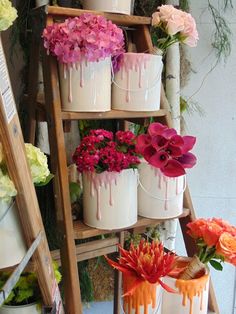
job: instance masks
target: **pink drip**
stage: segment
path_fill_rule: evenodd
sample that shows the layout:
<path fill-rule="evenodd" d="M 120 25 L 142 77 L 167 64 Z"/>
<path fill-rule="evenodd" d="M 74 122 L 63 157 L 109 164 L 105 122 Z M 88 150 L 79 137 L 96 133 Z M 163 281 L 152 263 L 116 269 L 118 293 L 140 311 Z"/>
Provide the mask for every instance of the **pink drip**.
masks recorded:
<path fill-rule="evenodd" d="M 68 101 L 71 102 L 72 102 L 72 69 L 73 68 L 69 67 L 69 73 L 68 88 Z"/>
<path fill-rule="evenodd" d="M 164 206 L 165 210 L 168 210 L 168 200 L 167 202 L 168 196 L 168 181 L 166 177 L 165 180 L 165 185 L 166 183 L 165 192 L 165 205 Z"/>
<path fill-rule="evenodd" d="M 108 172 L 106 171 L 100 174 L 92 173 L 88 173 L 88 179 L 90 182 L 90 194 L 93 198 L 94 194 L 94 190 L 96 191 L 97 201 L 97 211 L 96 216 L 98 220 L 101 220 L 102 216 L 101 211 L 101 204 L 100 193 L 101 187 L 104 187 L 104 185 L 106 189 L 108 185 L 109 187 L 109 202 L 110 206 L 113 206 L 112 189 L 112 185 L 113 181 L 116 185 L 117 183 L 117 177 L 120 173 L 112 172 Z"/>
<path fill-rule="evenodd" d="M 141 81 L 142 75 L 142 69 L 143 68 L 139 67 L 139 88 L 142 88 L 142 79 Z"/>
<path fill-rule="evenodd" d="M 67 68 L 66 64 L 63 64 L 63 76 L 65 80 L 67 77 Z"/>
<path fill-rule="evenodd" d="M 83 68 L 83 64 L 84 63 L 80 62 L 80 87 L 82 88 L 84 85 Z"/>

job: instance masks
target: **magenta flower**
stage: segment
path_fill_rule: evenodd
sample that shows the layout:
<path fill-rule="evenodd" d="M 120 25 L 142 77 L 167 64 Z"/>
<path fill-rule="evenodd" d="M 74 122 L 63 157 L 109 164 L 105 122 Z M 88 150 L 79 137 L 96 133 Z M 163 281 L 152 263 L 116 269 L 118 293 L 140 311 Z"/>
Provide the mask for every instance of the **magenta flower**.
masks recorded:
<path fill-rule="evenodd" d="M 159 123 L 151 123 L 148 129 L 147 134 L 142 134 L 137 137 L 136 144 L 136 151 L 143 156 L 145 160 L 147 160 L 149 164 L 156 168 L 160 169 L 163 174 L 169 177 L 177 177 L 185 174 L 185 168 L 192 168 L 196 163 L 196 158 L 193 154 L 189 152 L 193 147 L 196 141 L 196 138 L 191 136 L 183 136 L 177 135 L 177 131 L 173 129 Z"/>
<path fill-rule="evenodd" d="M 118 131 L 115 136 L 115 140 L 113 140 L 113 133 L 102 129 L 98 129 L 96 130 L 91 130 L 88 136 L 84 137 L 79 145 L 76 149 L 73 155 L 73 160 L 77 166 L 78 171 L 82 173 L 83 172 L 87 171 L 99 173 L 106 171 L 113 172 L 111 171 L 119 172 L 125 169 L 136 168 L 140 161 L 135 150 L 135 136 L 132 132 L 128 131 Z"/>

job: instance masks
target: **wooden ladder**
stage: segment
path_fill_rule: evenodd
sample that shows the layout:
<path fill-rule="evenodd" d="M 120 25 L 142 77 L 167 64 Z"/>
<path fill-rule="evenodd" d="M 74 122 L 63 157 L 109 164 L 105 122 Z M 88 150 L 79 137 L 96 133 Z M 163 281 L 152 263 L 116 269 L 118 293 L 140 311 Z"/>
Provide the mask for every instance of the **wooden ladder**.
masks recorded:
<path fill-rule="evenodd" d="M 123 244 L 125 231 L 142 232 L 147 226 L 156 225 L 161 221 L 139 217 L 138 222 L 132 227 L 117 231 L 113 238 L 92 241 L 85 244 L 75 245 L 75 239 L 88 239 L 100 235 L 110 234 L 111 231 L 95 229 L 84 225 L 82 221 L 72 221 L 72 217 L 65 146 L 63 126 L 71 120 L 90 119 L 115 119 L 140 123 L 146 118 L 154 117 L 158 121 L 171 127 L 171 118 L 167 109 L 162 109 L 167 101 L 162 87 L 161 109 L 155 112 L 132 112 L 112 110 L 108 112 L 97 113 L 73 112 L 62 111 L 57 64 L 55 57 L 47 56 L 45 48 L 40 52 L 42 45 L 39 40 L 38 27 L 38 21 L 44 20 L 42 27 L 66 18 L 78 16 L 85 12 L 102 15 L 119 26 L 132 28 L 132 38 L 138 52 L 151 51 L 153 47 L 149 30 L 151 19 L 147 17 L 130 16 L 59 7 L 48 6 L 42 9 L 35 10 L 34 15 L 37 26 L 35 31 L 36 33 L 32 40 L 33 41 L 31 58 L 30 77 L 31 84 L 29 89 L 28 100 L 30 119 L 28 134 L 28 140 L 34 143 L 36 121 L 46 119 L 48 123 L 52 170 L 55 175 L 55 199 L 58 223 L 64 236 L 61 252 L 53 252 L 53 256 L 57 259 L 61 259 L 65 285 L 65 297 L 66 313 L 71 314 L 82 314 L 77 262 L 117 251 L 117 243 Z M 188 188 L 184 196 L 184 214 L 179 219 L 183 233 L 187 251 L 189 256 L 193 256 L 195 252 L 195 246 L 193 241 L 185 232 L 186 224 L 194 219 L 195 215 Z M 45 100 L 43 95 L 37 95 L 37 67 L 40 53 L 43 57 L 43 68 Z M 120 274 L 116 274 L 114 309 L 115 314 L 120 313 L 119 300 L 120 296 L 121 280 Z M 215 313 L 219 313 L 214 293 L 211 285 L 209 303 L 209 309 Z"/>
<path fill-rule="evenodd" d="M 0 305 L 2 305 L 15 285 L 24 269 L 32 257 L 33 263 L 30 269 L 36 273 L 41 291 L 44 305 L 44 313 L 58 313 L 63 314 L 64 312 L 60 294 L 53 270 L 52 261 L 48 245 L 35 190 L 32 179 L 25 152 L 25 146 L 13 95 L 4 53 L 2 46 L 1 37 L 0 40 L 0 131 L 0 141 L 2 145 L 10 178 L 13 180 L 17 192 L 16 201 L 19 214 L 23 229 L 24 236 L 28 249 L 26 254 L 19 265 L 15 267 L 9 279 L 0 291 Z"/>

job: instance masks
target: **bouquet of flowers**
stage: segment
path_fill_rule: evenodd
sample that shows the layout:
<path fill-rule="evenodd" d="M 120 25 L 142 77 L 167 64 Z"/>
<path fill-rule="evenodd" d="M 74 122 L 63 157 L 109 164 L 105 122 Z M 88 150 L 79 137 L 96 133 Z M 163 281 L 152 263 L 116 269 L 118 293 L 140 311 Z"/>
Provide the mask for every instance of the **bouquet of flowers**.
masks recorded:
<path fill-rule="evenodd" d="M 187 279 L 192 278 L 208 263 L 217 270 L 222 270 L 223 268 L 221 263 L 225 261 L 232 264 L 232 265 L 236 266 L 236 227 L 232 226 L 227 222 L 221 219 L 215 218 L 209 219 L 205 219 L 201 218 L 187 224 L 188 230 L 188 234 L 193 237 L 196 243 L 198 249 L 198 253 L 189 266 L 183 274 L 181 278 Z"/>
<path fill-rule="evenodd" d="M 13 22 L 17 17 L 17 12 L 16 10 L 12 5 L 11 1 L 7 0 L 0 0 L 0 31 L 3 31 L 7 29 L 11 26 Z"/>
<path fill-rule="evenodd" d="M 78 172 L 92 172 L 101 173 L 105 171 L 112 172 L 119 172 L 125 169 L 132 168 L 136 168 L 140 161 L 135 151 L 135 135 L 130 131 L 118 131 L 115 135 L 115 139 L 113 139 L 113 133 L 102 129 L 96 130 L 91 130 L 88 136 L 85 136 L 82 140 L 80 144 L 76 149 L 73 155 L 73 160 L 77 166 Z"/>
<path fill-rule="evenodd" d="M 149 242 L 142 239 L 136 248 L 131 242 L 130 250 L 126 250 L 119 246 L 119 249 L 121 257 L 119 258 L 118 263 L 106 257 L 109 264 L 116 269 L 120 271 L 126 276 L 131 276 L 134 280 L 132 285 L 126 292 L 125 290 L 125 295 L 131 295 L 137 287 L 141 284 L 146 281 L 152 284 L 158 283 L 165 289 L 170 292 L 176 293 L 176 291 L 167 286 L 161 279 L 163 277 L 169 274 L 173 269 L 175 265 L 175 254 L 171 253 L 165 253 L 163 245 L 160 242 L 156 241 Z"/>
<path fill-rule="evenodd" d="M 46 155 L 38 148 L 32 145 L 33 144 L 26 143 L 25 146 L 26 151 L 26 155 L 29 165 L 32 177 L 33 183 L 37 186 L 42 186 L 47 184 L 53 177 L 48 168 L 47 159 Z M 5 202 L 9 202 L 17 193 L 17 192 L 13 183 L 9 177 L 8 174 L 1 143 L 0 144 L 0 199 Z"/>
<path fill-rule="evenodd" d="M 158 7 L 158 11 L 152 14 L 152 24 L 154 33 L 153 35 L 154 45 L 159 49 L 164 52 L 169 47 L 173 44 L 179 42 L 187 45 L 191 47 L 195 47 L 199 38 L 194 18 L 190 14 L 178 9 L 171 5 L 163 5 Z"/>
<path fill-rule="evenodd" d="M 124 38 L 122 30 L 110 21 L 106 20 L 104 17 L 86 13 L 78 17 L 66 19 L 63 23 L 57 23 L 48 26 L 43 30 L 44 46 L 48 52 L 57 57 L 57 60 L 61 63 L 71 66 L 83 60 L 94 62 L 104 59 L 111 56 L 116 69 L 117 65 L 117 62 L 124 51 Z"/>
<path fill-rule="evenodd" d="M 148 129 L 147 134 L 142 134 L 137 137 L 136 149 L 137 153 L 141 154 L 148 163 L 152 166 L 159 169 L 165 175 L 169 177 L 177 177 L 185 174 L 185 168 L 192 168 L 196 163 L 196 158 L 193 154 L 189 152 L 193 147 L 196 141 L 196 138 L 192 136 L 182 136 L 178 135 L 175 129 L 168 127 L 159 123 L 151 123 Z"/>

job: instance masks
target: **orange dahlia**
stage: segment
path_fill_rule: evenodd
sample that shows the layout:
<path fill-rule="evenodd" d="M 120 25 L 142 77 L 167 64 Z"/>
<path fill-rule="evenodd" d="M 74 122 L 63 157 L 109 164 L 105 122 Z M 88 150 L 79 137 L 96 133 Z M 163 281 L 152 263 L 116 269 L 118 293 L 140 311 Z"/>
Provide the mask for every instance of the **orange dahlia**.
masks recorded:
<path fill-rule="evenodd" d="M 161 282 L 161 278 L 169 274 L 172 269 L 173 269 L 175 260 L 175 255 L 172 253 L 165 253 L 163 245 L 159 241 L 154 241 L 151 243 L 142 239 L 136 248 L 132 243 L 128 251 L 119 246 L 120 256 L 118 263 L 106 257 L 109 264 L 116 269 L 120 271 L 125 275 L 133 277 L 137 280 L 135 280 L 133 286 L 127 294 L 131 294 L 136 287 L 143 282 L 147 281 L 152 284 L 158 283 L 165 289 L 170 292 L 176 292 Z"/>

